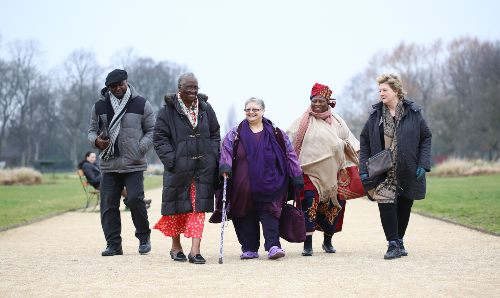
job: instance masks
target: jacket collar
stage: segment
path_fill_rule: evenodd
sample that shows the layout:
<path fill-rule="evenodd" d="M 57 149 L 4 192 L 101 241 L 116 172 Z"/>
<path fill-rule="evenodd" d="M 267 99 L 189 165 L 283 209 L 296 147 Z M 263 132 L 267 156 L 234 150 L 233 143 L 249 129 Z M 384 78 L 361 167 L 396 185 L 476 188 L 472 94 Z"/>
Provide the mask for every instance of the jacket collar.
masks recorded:
<path fill-rule="evenodd" d="M 403 100 L 403 104 L 405 108 L 404 117 L 408 112 L 410 110 L 417 112 L 421 111 L 421 107 L 409 99 L 408 98 L 404 98 Z M 378 111 L 381 115 L 382 106 L 383 104 L 380 100 L 379 102 L 373 105 L 372 106 L 373 110 L 369 113 L 372 114 Z"/>
<path fill-rule="evenodd" d="M 101 89 L 100 94 L 100 99 L 103 100 L 110 97 L 109 92 L 110 94 L 109 88 L 107 87 L 105 87 Z M 131 94 L 130 99 L 140 96 L 140 95 L 134 87 L 129 83 L 128 84 L 128 88 L 130 88 L 130 90 Z"/>
<path fill-rule="evenodd" d="M 179 113 L 183 113 L 177 99 L 177 94 L 166 94 L 164 98 L 165 104 L 168 106 L 175 108 Z M 204 94 L 198 94 L 197 97 L 200 111 L 206 111 L 207 107 L 208 96 Z"/>

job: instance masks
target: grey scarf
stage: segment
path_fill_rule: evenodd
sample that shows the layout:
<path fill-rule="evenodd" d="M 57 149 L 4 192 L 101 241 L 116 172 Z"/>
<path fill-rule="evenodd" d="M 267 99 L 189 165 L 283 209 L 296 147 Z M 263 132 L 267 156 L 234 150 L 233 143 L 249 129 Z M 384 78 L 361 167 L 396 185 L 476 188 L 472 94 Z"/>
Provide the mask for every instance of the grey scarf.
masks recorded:
<path fill-rule="evenodd" d="M 111 92 L 109 92 L 110 96 L 110 100 L 114 111 L 114 115 L 109 125 L 109 129 L 110 141 L 109 145 L 99 154 L 100 158 L 106 161 L 110 159 L 114 158 L 114 145 L 119 134 L 121 126 L 121 120 L 125 114 L 126 110 L 126 106 L 131 96 L 130 86 L 128 86 L 126 92 L 124 96 L 121 100 L 117 99 Z"/>

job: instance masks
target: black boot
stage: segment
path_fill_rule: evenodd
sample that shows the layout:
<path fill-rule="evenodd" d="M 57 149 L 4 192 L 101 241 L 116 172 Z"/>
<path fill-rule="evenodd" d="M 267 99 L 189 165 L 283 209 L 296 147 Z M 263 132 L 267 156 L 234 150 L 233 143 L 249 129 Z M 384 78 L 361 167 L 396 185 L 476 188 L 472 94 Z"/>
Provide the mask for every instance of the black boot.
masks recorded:
<path fill-rule="evenodd" d="M 384 254 L 384 259 L 391 259 L 400 258 L 401 256 L 401 252 L 400 250 L 398 241 L 389 241 L 388 248 L 388 249 L 385 255 Z"/>
<path fill-rule="evenodd" d="M 139 249 L 138 247 L 138 252 L 141 254 L 146 254 L 150 252 L 151 250 L 151 244 L 149 235 L 146 239 L 140 240 Z"/>
<path fill-rule="evenodd" d="M 323 250 L 327 253 L 335 253 L 336 251 L 332 244 L 332 236 L 330 236 L 326 234 L 324 234 L 324 241 L 322 245 Z"/>
<path fill-rule="evenodd" d="M 408 256 L 408 253 L 404 246 L 403 239 L 399 239 L 398 242 L 401 254 L 401 256 Z"/>
<path fill-rule="evenodd" d="M 123 255 L 122 245 L 107 245 L 106 249 L 103 251 L 102 252 L 102 256 L 108 256 Z"/>
<path fill-rule="evenodd" d="M 313 255 L 312 242 L 312 235 L 307 235 L 304 244 L 304 248 L 302 254 L 302 256 L 311 256 Z"/>

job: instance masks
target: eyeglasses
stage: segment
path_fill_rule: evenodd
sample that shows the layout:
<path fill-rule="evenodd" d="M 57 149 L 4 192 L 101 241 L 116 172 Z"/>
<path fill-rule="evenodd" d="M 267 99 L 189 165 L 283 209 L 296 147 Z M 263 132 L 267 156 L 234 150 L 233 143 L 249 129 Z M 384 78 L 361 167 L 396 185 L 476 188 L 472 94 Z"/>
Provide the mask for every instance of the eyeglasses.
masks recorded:
<path fill-rule="evenodd" d="M 248 113 L 249 112 L 258 112 L 262 110 L 263 109 L 253 108 L 245 108 L 244 111 Z"/>

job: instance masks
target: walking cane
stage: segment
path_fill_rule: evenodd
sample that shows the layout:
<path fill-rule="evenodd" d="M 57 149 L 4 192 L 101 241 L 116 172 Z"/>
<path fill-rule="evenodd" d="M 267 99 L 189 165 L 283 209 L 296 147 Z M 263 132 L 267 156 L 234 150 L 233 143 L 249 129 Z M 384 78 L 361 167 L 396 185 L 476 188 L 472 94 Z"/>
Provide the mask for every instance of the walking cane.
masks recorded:
<path fill-rule="evenodd" d="M 227 219 L 226 208 L 226 195 L 227 179 L 228 178 L 224 177 L 223 191 L 222 204 L 223 202 L 222 209 L 221 229 L 220 252 L 219 263 L 219 264 L 223 264 L 223 249 L 224 231 L 225 223 Z"/>

